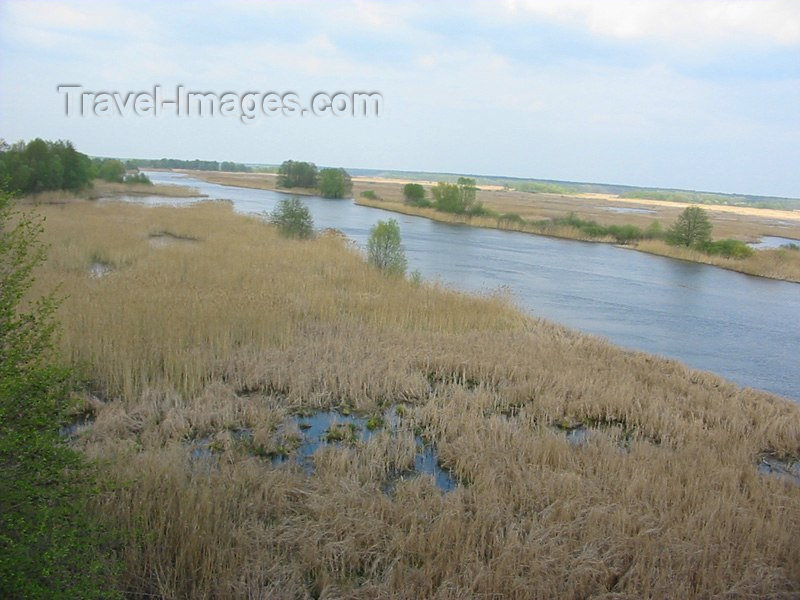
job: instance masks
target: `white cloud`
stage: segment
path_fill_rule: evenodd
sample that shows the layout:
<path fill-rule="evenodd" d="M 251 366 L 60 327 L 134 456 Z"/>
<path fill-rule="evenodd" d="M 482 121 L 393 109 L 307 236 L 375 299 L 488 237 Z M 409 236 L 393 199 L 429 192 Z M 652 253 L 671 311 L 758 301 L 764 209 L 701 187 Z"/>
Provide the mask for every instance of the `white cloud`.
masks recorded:
<path fill-rule="evenodd" d="M 696 45 L 723 42 L 768 43 L 786 45 L 800 45 L 800 3 L 796 0 L 692 0 L 686 1 L 664 0 L 507 0 L 501 17 L 517 19 L 523 17 L 546 19 L 587 29 L 596 34 L 620 39 L 674 41 L 686 42 Z"/>

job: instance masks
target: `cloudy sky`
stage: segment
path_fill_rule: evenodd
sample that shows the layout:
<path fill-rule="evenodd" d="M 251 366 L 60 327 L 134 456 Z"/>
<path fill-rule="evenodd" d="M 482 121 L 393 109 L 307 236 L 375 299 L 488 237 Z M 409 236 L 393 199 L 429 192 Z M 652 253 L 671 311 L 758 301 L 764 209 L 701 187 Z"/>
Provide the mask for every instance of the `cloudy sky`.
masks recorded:
<path fill-rule="evenodd" d="M 496 2 L 300 2 L 284 3 L 28 2 L 0 1 L 0 136 L 8 141 L 37 137 L 73 140 L 80 150 L 96 156 L 197 158 L 273 164 L 291 157 L 324 165 L 505 175 L 800 197 L 800 0 L 539 0 Z M 245 124 L 236 118 L 122 117 L 67 117 L 57 84 L 80 83 L 86 90 L 137 91 L 157 85 L 209 91 L 295 91 L 304 99 L 319 91 L 380 91 L 384 97 L 384 114 L 378 119 L 272 117 Z"/>

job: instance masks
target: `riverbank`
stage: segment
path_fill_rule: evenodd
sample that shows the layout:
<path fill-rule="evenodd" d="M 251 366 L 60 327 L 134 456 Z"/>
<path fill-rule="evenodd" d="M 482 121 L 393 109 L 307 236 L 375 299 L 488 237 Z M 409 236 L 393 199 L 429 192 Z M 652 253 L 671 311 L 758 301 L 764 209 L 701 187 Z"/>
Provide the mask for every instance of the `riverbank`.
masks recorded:
<path fill-rule="evenodd" d="M 682 260 L 707 264 L 750 275 L 800 283 L 800 252 L 786 249 L 775 249 L 755 250 L 753 255 L 745 258 L 737 259 L 709 255 L 695 250 L 669 245 L 659 240 L 640 240 L 621 246 L 639 251 Z M 411 215 L 423 217 L 441 222 L 462 224 L 471 226 L 520 232 L 574 240 L 604 243 L 618 243 L 612 237 L 600 238 L 587 236 L 583 231 L 574 227 L 564 226 L 549 227 L 545 230 L 537 226 L 491 217 L 473 217 L 438 211 L 437 209 L 411 206 L 405 203 L 359 197 L 353 199 L 360 205 Z"/>
<path fill-rule="evenodd" d="M 196 189 L 190 186 L 135 183 L 125 183 L 111 182 L 97 179 L 92 182 L 90 187 L 77 194 L 66 190 L 52 190 L 24 196 L 21 200 L 24 204 L 64 204 L 87 200 L 95 200 L 101 198 L 113 198 L 125 196 L 160 196 L 172 198 L 201 198 L 206 197 Z"/>
<path fill-rule="evenodd" d="M 479 186 L 478 199 L 488 208 L 502 214 L 514 212 L 524 220 L 544 220 L 564 217 L 571 212 L 581 219 L 597 220 L 606 225 L 634 225 L 643 230 L 656 219 L 666 228 L 685 206 L 674 202 L 610 197 L 606 194 L 585 194 L 575 197 L 552 194 L 535 194 L 505 190 L 497 186 Z M 442 212 L 429 208 L 411 206 L 403 202 L 402 191 L 403 180 L 387 180 L 378 178 L 356 177 L 352 179 L 355 204 L 451 223 L 590 242 L 617 243 L 613 237 L 602 238 L 592 237 L 579 229 L 568 226 L 553 226 L 546 229 L 514 220 L 501 220 L 494 217 L 474 217 Z M 661 256 L 719 267 L 749 275 L 800 283 L 800 253 L 783 249 L 756 250 L 753 256 L 737 259 L 709 255 L 689 249 L 671 246 L 657 240 L 643 240 L 622 246 Z M 764 234 L 800 239 L 800 214 L 781 210 L 709 205 L 704 207 L 708 209 L 716 237 L 724 236 L 755 242 Z M 268 190 L 292 194 L 314 196 L 319 193 L 312 189 L 285 189 L 277 187 L 277 175 L 268 173 L 222 173 L 202 171 L 180 171 L 185 174 L 212 183 L 229 186 Z M 360 196 L 366 190 L 377 191 L 378 198 L 373 199 Z"/>
<path fill-rule="evenodd" d="M 228 203 L 204 202 L 183 208 L 80 202 L 63 207 L 42 206 L 46 240 L 56 249 L 40 271 L 35 293 L 61 282 L 61 356 L 83 366 L 91 385 L 70 434 L 72 444 L 100 464 L 109 486 L 94 507 L 117 526 L 124 589 L 130 594 L 163 597 L 295 597 L 331 595 L 372 598 L 501 595 L 506 598 L 599 596 L 704 598 L 743 589 L 752 597 L 788 597 L 800 590 L 800 486 L 758 472 L 759 465 L 796 458 L 800 450 L 800 406 L 766 393 L 738 387 L 712 374 L 691 370 L 677 362 L 617 348 L 599 339 L 525 316 L 500 296 L 478 297 L 381 275 L 337 236 L 323 236 L 307 242 L 282 239 L 262 219 L 235 214 Z M 333 408 L 348 427 L 329 430 L 308 462 L 300 456 L 306 416 Z M 456 486 L 441 488 L 418 461 L 417 437 Z M 373 435 L 349 427 L 351 413 L 370 418 Z"/>

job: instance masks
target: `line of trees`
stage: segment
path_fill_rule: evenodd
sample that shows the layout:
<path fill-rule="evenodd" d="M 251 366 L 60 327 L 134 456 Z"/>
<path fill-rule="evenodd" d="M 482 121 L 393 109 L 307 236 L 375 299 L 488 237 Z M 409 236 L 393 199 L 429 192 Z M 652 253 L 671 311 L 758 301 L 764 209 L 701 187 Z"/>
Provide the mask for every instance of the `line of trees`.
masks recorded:
<path fill-rule="evenodd" d="M 125 165 L 128 169 L 143 168 L 178 169 L 193 170 L 216 171 L 239 172 L 252 172 L 252 168 L 244 164 L 228 161 L 221 162 L 201 160 L 197 159 L 193 160 L 188 160 L 165 158 L 159 159 L 130 159 L 126 161 Z"/>
<path fill-rule="evenodd" d="M 325 168 L 320 171 L 314 163 L 301 161 L 287 160 L 282 163 L 278 170 L 278 177 L 277 182 L 278 186 L 289 189 L 294 188 L 312 188 L 317 190 L 322 197 L 329 198 L 346 198 L 352 193 L 352 181 L 350 176 L 343 168 Z"/>
<path fill-rule="evenodd" d="M 9 146 L 5 142 L 0 143 L 0 178 L 10 190 L 25 194 L 60 189 L 77 192 L 88 187 L 95 174 L 91 159 L 76 150 L 70 141 L 45 141 L 38 138 L 26 143 L 21 141 Z"/>
<path fill-rule="evenodd" d="M 37 138 L 26 143 L 21 141 L 10 146 L 0 141 L 0 181 L 9 189 L 17 193 L 27 194 L 53 190 L 64 190 L 77 193 L 89 187 L 94 179 L 124 183 L 151 183 L 143 173 L 135 172 L 131 174 L 124 164 L 118 159 L 99 158 L 91 159 L 86 155 L 76 150 L 70 141 L 47 141 Z"/>

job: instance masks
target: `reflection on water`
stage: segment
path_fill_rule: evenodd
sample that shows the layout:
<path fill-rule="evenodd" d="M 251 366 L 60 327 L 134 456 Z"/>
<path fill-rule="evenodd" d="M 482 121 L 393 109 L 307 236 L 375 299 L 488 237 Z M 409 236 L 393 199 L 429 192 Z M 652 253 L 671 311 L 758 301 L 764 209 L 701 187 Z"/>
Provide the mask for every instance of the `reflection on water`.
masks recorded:
<path fill-rule="evenodd" d="M 800 285 L 744 275 L 709 266 L 650 255 L 605 244 L 577 242 L 527 234 L 443 223 L 354 204 L 351 200 L 327 200 L 316 197 L 300 197 L 312 213 L 317 228 L 337 228 L 363 248 L 371 228 L 379 219 L 396 218 L 400 227 L 410 270 L 419 270 L 425 279 L 437 279 L 465 291 L 488 292 L 504 286 L 511 290 L 516 303 L 533 314 L 603 337 L 622 346 L 679 359 L 695 368 L 714 372 L 740 384 L 765 389 L 800 401 L 800 381 L 797 354 L 800 343 Z M 271 210 L 283 195 L 272 191 L 219 186 L 168 172 L 148 172 L 154 183 L 177 183 L 194 186 L 210 198 L 231 200 L 239 212 L 258 213 Z M 159 201 L 179 205 L 197 201 L 193 199 L 163 198 Z"/>

